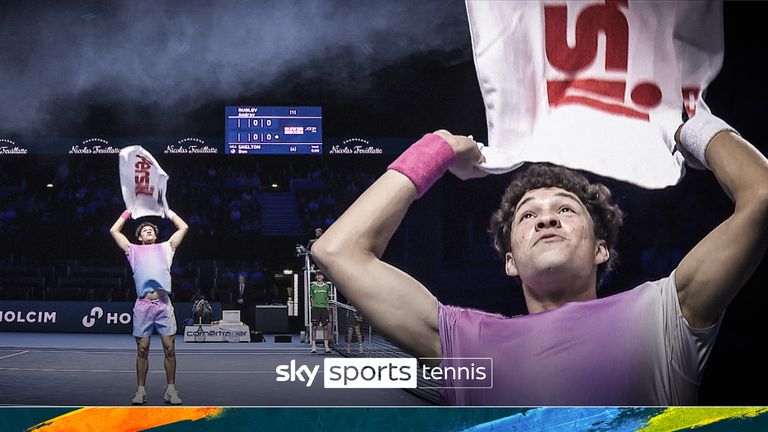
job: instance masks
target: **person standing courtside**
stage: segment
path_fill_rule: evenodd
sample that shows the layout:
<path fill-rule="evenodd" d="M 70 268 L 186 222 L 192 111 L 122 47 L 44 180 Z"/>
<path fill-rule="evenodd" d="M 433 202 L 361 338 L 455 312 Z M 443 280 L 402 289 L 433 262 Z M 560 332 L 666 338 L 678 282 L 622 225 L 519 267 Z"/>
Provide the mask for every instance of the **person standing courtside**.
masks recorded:
<path fill-rule="evenodd" d="M 311 310 L 312 329 L 311 330 L 311 352 L 316 353 L 317 325 L 324 325 L 324 349 L 326 353 L 330 353 L 328 336 L 330 332 L 329 312 L 328 308 L 331 288 L 330 283 L 324 281 L 324 274 L 318 270 L 315 275 L 316 281 L 312 282 L 309 287 Z"/>
<path fill-rule="evenodd" d="M 177 328 L 173 304 L 168 295 L 172 290 L 170 269 L 174 253 L 186 234 L 189 226 L 174 212 L 169 209 L 164 216 L 172 221 L 177 229 L 166 242 L 157 243 L 158 227 L 148 222 L 141 223 L 134 234 L 141 244 L 132 244 L 121 231 L 125 223 L 130 217 L 131 211 L 125 210 L 110 229 L 110 233 L 117 244 L 125 253 L 133 271 L 137 296 L 133 312 L 133 333 L 137 346 L 137 359 L 136 364 L 138 388 L 132 401 L 135 406 L 146 403 L 145 383 L 148 370 L 148 357 L 151 336 L 154 328 L 160 334 L 165 356 L 164 362 L 167 384 L 164 400 L 173 405 L 181 404 L 182 400 L 175 387 L 176 360 L 175 355 L 175 336 Z"/>
<path fill-rule="evenodd" d="M 234 293 L 236 308 L 240 310 L 241 314 L 241 319 L 249 328 L 253 328 L 250 311 L 251 307 L 253 290 L 246 277 L 244 274 L 239 274 Z"/>

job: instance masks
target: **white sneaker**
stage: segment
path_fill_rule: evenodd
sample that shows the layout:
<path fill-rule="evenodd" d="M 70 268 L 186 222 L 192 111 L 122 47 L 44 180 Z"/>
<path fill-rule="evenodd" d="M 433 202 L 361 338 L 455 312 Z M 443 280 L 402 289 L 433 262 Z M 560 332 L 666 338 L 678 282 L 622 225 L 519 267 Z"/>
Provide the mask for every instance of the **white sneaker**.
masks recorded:
<path fill-rule="evenodd" d="M 146 403 L 147 401 L 146 397 L 146 393 L 141 391 L 137 391 L 134 397 L 131 402 L 134 405 L 142 405 Z"/>
<path fill-rule="evenodd" d="M 166 402 L 173 405 L 177 405 L 182 404 L 182 400 L 176 390 L 167 389 L 165 393 L 164 398 L 165 402 Z"/>

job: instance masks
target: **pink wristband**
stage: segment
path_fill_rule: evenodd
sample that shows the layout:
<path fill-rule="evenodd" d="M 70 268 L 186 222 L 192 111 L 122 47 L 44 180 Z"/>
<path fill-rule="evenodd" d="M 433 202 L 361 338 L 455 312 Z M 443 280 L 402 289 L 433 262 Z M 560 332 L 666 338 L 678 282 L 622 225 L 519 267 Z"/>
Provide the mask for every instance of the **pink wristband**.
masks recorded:
<path fill-rule="evenodd" d="M 126 210 L 121 214 L 121 218 L 125 219 L 123 220 L 128 220 L 130 218 L 131 212 L 130 210 Z"/>
<path fill-rule="evenodd" d="M 441 136 L 434 134 L 426 134 L 420 140 L 413 144 L 392 163 L 388 168 L 404 175 L 409 178 L 416 188 L 419 198 L 439 179 L 454 161 L 456 156 L 451 146 Z"/>

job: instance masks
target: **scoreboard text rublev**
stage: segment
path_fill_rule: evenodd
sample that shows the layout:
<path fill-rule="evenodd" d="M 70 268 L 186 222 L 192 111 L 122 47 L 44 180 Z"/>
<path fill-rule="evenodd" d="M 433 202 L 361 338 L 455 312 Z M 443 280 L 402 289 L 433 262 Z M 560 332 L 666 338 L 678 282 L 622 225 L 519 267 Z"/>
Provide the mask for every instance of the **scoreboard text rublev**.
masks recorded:
<path fill-rule="evenodd" d="M 226 132 L 226 154 L 322 154 L 322 114 L 321 107 L 309 106 L 296 107 L 278 106 L 226 106 L 225 110 Z"/>

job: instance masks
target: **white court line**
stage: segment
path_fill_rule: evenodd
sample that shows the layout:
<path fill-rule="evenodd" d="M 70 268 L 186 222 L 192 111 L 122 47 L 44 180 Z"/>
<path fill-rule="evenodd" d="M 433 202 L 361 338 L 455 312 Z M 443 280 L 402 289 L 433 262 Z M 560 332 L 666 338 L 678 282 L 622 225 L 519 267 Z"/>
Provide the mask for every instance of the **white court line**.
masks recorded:
<path fill-rule="evenodd" d="M 244 352 L 240 353 L 230 352 L 185 352 L 176 350 L 176 356 L 181 354 L 186 355 L 246 355 L 275 355 L 298 354 L 314 354 L 309 351 L 301 350 L 294 351 L 276 352 L 265 352 L 261 353 L 257 352 Z M 319 354 L 314 353 L 315 357 Z M 160 353 L 162 351 L 157 351 Z"/>
<path fill-rule="evenodd" d="M 87 369 L 83 370 L 79 369 L 61 369 L 39 368 L 8 368 L 2 367 L 0 371 L 21 372 L 54 372 L 77 373 L 90 373 L 94 372 L 99 373 L 127 373 L 136 374 L 136 369 L 126 370 L 121 370 Z M 258 374 L 270 374 L 274 375 L 277 373 L 273 370 L 267 371 L 181 371 L 177 370 L 176 375 L 183 374 L 197 375 L 201 374 L 208 375 L 219 375 Z M 150 370 L 147 372 L 152 373 L 165 374 L 165 370 Z M 318 373 L 322 374 L 324 371 L 318 369 Z"/>
<path fill-rule="evenodd" d="M 245 351 L 241 352 L 231 351 L 189 351 L 176 349 L 176 355 L 184 354 L 185 355 L 277 355 L 310 353 L 302 349 L 294 349 L 290 351 L 286 350 L 277 352 L 255 352 Z M 64 349 L 60 350 L 46 349 L 32 349 L 24 352 L 45 353 L 74 353 L 97 354 L 124 354 L 126 353 L 135 354 L 135 349 L 124 349 L 108 351 L 91 351 L 87 349 Z M 150 354 L 163 354 L 163 349 L 150 349 Z M 18 353 L 12 355 L 22 354 Z"/>
<path fill-rule="evenodd" d="M 20 352 L 19 352 L 12 354 L 0 357 L 0 360 L 12 357 L 23 354 L 31 352 L 29 351 L 22 351 Z"/>
<path fill-rule="evenodd" d="M 269 352 L 236 352 L 226 351 L 218 352 L 214 351 L 196 352 L 187 352 L 176 350 L 176 356 L 185 355 L 185 356 L 194 355 L 214 355 L 218 356 L 225 355 L 237 355 L 246 356 L 260 355 L 283 356 L 287 354 L 305 354 L 314 356 L 318 355 L 303 350 L 299 351 Z M 77 354 L 102 354 L 125 355 L 136 355 L 136 350 L 106 351 L 54 350 L 29 350 L 24 353 L 54 353 Z M 163 355 L 163 350 L 149 350 L 149 355 Z M 16 353 L 6 357 L 9 357 L 23 353 Z M 0 357 L 2 360 L 4 357 Z"/>

